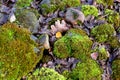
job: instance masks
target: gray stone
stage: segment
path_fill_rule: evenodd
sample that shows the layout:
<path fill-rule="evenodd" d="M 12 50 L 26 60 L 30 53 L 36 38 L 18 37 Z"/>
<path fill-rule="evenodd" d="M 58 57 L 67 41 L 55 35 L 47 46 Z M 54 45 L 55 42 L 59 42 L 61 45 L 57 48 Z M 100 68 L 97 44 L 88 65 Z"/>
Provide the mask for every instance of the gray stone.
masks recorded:
<path fill-rule="evenodd" d="M 65 18 L 67 21 L 72 23 L 73 24 L 77 24 L 77 21 L 80 21 L 82 24 L 84 22 L 85 18 L 84 14 L 80 11 L 76 9 L 72 8 L 68 8 L 66 13 Z"/>

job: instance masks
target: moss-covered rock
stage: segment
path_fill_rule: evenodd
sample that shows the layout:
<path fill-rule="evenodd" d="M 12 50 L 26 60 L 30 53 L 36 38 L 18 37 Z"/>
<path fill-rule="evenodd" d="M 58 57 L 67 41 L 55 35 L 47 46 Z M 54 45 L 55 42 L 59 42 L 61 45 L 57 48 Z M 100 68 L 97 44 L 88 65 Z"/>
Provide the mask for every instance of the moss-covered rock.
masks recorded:
<path fill-rule="evenodd" d="M 38 55 L 34 52 L 34 48 L 38 46 L 37 45 L 34 41 L 30 39 L 30 32 L 27 30 L 23 28 L 19 28 L 16 24 L 10 23 L 8 23 L 4 25 L 0 28 L 0 80 L 18 80 L 16 79 L 20 80 L 21 77 L 25 75 L 33 69 L 37 63 L 41 58 L 41 55 L 43 51 L 42 48 L 39 55 Z"/>
<path fill-rule="evenodd" d="M 80 5 L 80 0 L 68 0 L 70 1 L 66 0 L 43 0 L 40 5 L 41 11 L 42 9 L 42 14 L 45 15 L 49 13 L 51 13 L 58 9 L 62 10 L 66 7 L 76 7 Z"/>
<path fill-rule="evenodd" d="M 105 23 L 107 24 L 102 24 L 98 26 L 96 26 L 96 27 L 92 29 L 91 34 L 93 36 L 94 36 L 97 42 L 104 42 L 108 41 L 108 39 L 112 37 L 114 35 L 115 31 L 114 27 L 110 24 Z"/>
<path fill-rule="evenodd" d="M 27 76 L 27 80 L 66 80 L 66 78 L 65 77 L 61 75 L 53 69 L 48 68 L 44 68 L 44 67 L 40 69 L 36 69 L 33 73 L 34 74 L 30 74 Z"/>
<path fill-rule="evenodd" d="M 26 28 L 30 30 L 31 31 L 33 31 L 35 27 L 37 22 L 37 18 L 35 14 L 33 14 L 35 13 L 30 10 L 27 10 L 23 9 L 24 10 L 21 9 L 19 10 L 17 10 L 16 14 L 17 22 L 20 26 L 21 25 Z"/>
<path fill-rule="evenodd" d="M 81 9 L 82 8 L 81 10 L 84 14 L 86 16 L 91 15 L 96 17 L 97 15 L 98 17 L 98 10 L 95 6 L 91 5 L 82 5 Z"/>
<path fill-rule="evenodd" d="M 116 12 L 112 10 L 107 9 L 106 8 L 105 13 L 107 16 L 106 20 L 107 20 L 108 23 L 113 24 L 115 28 L 118 28 L 120 25 L 120 18 L 119 13 Z"/>
<path fill-rule="evenodd" d="M 86 59 L 86 61 L 84 62 L 79 62 L 76 66 L 69 74 L 69 78 L 73 80 L 101 80 L 101 76 L 102 72 L 99 66 L 95 61 L 90 59 Z"/>
<path fill-rule="evenodd" d="M 116 59 L 118 60 L 114 60 L 112 64 L 112 79 L 115 80 L 120 80 L 120 59 Z"/>
<path fill-rule="evenodd" d="M 54 55 L 58 57 L 59 58 L 76 57 L 74 58 L 82 59 L 86 58 L 86 55 L 90 56 L 89 55 L 90 49 L 92 45 L 92 42 L 86 34 L 85 31 L 84 31 L 80 29 L 72 29 L 68 31 L 67 34 L 60 39 L 55 42 L 54 47 Z"/>
<path fill-rule="evenodd" d="M 109 5 L 107 6 L 113 5 L 114 0 L 95 0 L 98 2 L 96 3 L 103 4 L 105 6 L 106 6 Z"/>

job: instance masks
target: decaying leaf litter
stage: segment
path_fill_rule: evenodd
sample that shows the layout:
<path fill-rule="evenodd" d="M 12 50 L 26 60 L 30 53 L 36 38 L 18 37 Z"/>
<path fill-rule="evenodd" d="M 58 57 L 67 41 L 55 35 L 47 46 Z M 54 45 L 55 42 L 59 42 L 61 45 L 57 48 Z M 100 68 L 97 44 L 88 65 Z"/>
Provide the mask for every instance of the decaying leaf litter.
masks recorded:
<path fill-rule="evenodd" d="M 54 4 L 58 4 L 57 1 L 53 1 L 53 3 L 50 3 L 51 0 L 34 0 L 32 1 L 30 6 L 26 6 L 20 9 L 15 6 L 16 2 L 16 0 L 8 0 L 4 1 L 4 0 L 1 3 L 0 25 L 2 25 L 9 21 L 12 22 L 15 20 L 15 16 L 16 16 L 16 20 L 17 21 L 13 22 L 19 25 L 19 27 L 24 27 L 31 31 L 32 34 L 31 37 L 35 42 L 39 44 L 39 47 L 34 49 L 37 52 L 39 52 L 42 45 L 44 48 L 43 57 L 36 66 L 31 74 L 31 76 L 27 76 L 25 75 L 24 79 L 27 79 L 27 77 L 31 77 L 35 70 L 39 68 L 44 67 L 55 69 L 57 72 L 61 74 L 68 79 L 74 80 L 83 79 L 87 80 L 88 78 L 91 80 L 96 79 L 101 80 L 119 80 L 120 78 L 119 76 L 120 72 L 119 73 L 120 67 L 119 69 L 120 61 L 120 53 L 119 49 L 120 43 L 119 44 L 120 38 L 120 34 L 119 29 L 120 31 L 120 1 L 118 0 L 112 0 L 108 1 L 102 0 L 78 0 L 72 1 L 76 4 L 68 4 L 64 2 L 66 2 L 66 0 L 62 0 L 65 4 L 65 5 L 57 5 L 54 6 Z M 90 75 L 86 76 L 82 76 L 88 74 L 83 72 L 87 72 L 87 70 Z M 80 71 L 78 73 L 74 72 L 76 71 Z M 47 4 L 49 7 L 45 6 Z M 39 12 L 35 12 L 35 11 L 35 10 Z M 94 77 L 99 76 L 96 78 Z M 79 4 L 77 3 L 80 2 Z M 80 76 L 75 76 L 78 75 Z"/>

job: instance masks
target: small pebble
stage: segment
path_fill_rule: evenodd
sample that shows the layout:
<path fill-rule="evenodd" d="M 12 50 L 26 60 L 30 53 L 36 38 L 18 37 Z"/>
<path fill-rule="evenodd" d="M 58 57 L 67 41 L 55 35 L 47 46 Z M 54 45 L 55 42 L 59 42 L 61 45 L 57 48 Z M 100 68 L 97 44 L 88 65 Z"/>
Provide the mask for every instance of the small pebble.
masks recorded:
<path fill-rule="evenodd" d="M 98 56 L 98 54 L 99 53 L 95 52 L 91 54 L 91 58 L 94 60 L 97 60 Z"/>

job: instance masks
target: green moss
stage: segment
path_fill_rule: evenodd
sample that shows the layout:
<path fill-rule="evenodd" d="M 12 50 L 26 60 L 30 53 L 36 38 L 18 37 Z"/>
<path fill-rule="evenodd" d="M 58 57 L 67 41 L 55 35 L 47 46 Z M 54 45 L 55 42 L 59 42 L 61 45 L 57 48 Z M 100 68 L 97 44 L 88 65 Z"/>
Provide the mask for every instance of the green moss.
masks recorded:
<path fill-rule="evenodd" d="M 105 13 L 107 16 L 106 20 L 107 20 L 108 23 L 113 24 L 115 28 L 118 28 L 120 25 L 120 18 L 119 13 L 116 12 L 112 10 L 107 9 L 106 8 Z"/>
<path fill-rule="evenodd" d="M 57 72 L 55 70 L 48 68 L 44 68 L 44 67 L 40 69 L 36 69 L 33 73 L 34 74 L 30 74 L 27 76 L 27 80 L 66 80 L 66 78 L 65 77 L 61 75 Z"/>
<path fill-rule="evenodd" d="M 44 63 L 45 63 L 52 60 L 52 57 L 49 55 L 43 55 L 42 59 L 40 60 Z"/>
<path fill-rule="evenodd" d="M 34 48 L 38 46 L 37 45 L 34 41 L 30 39 L 30 32 L 27 30 L 23 28 L 20 28 L 16 25 L 12 23 L 8 23 L 4 25 L 0 28 L 0 80 L 14 80 L 18 79 L 18 80 L 23 76 L 25 76 L 28 72 L 32 71 L 32 70 L 40 59 L 41 58 L 39 54 L 39 56 L 34 52 Z M 42 50 L 41 53 L 42 55 Z"/>
<path fill-rule="evenodd" d="M 92 29 L 91 34 L 93 36 L 94 36 L 97 42 L 106 42 L 109 38 L 113 36 L 115 32 L 114 27 L 110 24 L 102 24 L 98 26 L 96 26 L 96 27 Z"/>
<path fill-rule="evenodd" d="M 89 59 L 86 59 L 86 62 L 81 62 L 80 64 L 80 61 L 72 71 L 71 73 L 70 71 L 69 77 L 73 80 L 101 80 L 101 73 L 102 73 L 101 69 L 100 69 L 98 64 L 93 60 Z"/>
<path fill-rule="evenodd" d="M 107 60 L 108 56 L 107 49 L 106 51 L 105 47 L 101 47 L 100 49 L 99 47 L 99 57 L 98 55 L 99 60 L 104 60 L 102 59 Z"/>
<path fill-rule="evenodd" d="M 119 39 L 115 36 L 113 36 L 109 38 L 108 42 L 112 48 L 119 48 L 120 46 L 120 44 Z"/>
<path fill-rule="evenodd" d="M 116 59 L 118 60 L 114 60 L 112 64 L 112 72 L 113 70 L 112 75 L 113 80 L 119 80 L 120 78 L 120 59 Z"/>
<path fill-rule="evenodd" d="M 68 39 L 66 37 L 62 37 L 62 38 L 55 42 L 54 45 L 54 52 L 55 56 L 56 56 L 60 58 L 65 58 L 70 57 L 71 52 L 71 48 L 69 44 Z"/>
<path fill-rule="evenodd" d="M 62 38 L 55 42 L 54 47 L 54 55 L 58 57 L 59 58 L 76 57 L 75 58 L 83 59 L 86 58 L 86 55 L 89 55 L 90 49 L 92 45 L 92 42 L 83 30 L 79 29 L 72 29 L 68 31 L 66 35 L 65 33 L 65 37 L 64 35 Z"/>
<path fill-rule="evenodd" d="M 95 6 L 91 5 L 82 5 L 82 9 L 81 10 L 84 14 L 85 16 L 92 15 L 97 17 L 98 15 L 98 10 Z"/>
<path fill-rule="evenodd" d="M 103 4 L 105 6 L 106 6 L 109 5 L 107 6 L 113 5 L 114 0 L 95 0 L 98 2 L 96 3 Z"/>
<path fill-rule="evenodd" d="M 18 0 L 17 3 L 16 7 L 20 8 L 30 6 L 30 2 L 31 4 L 32 0 Z"/>
<path fill-rule="evenodd" d="M 46 0 L 46 4 L 44 0 L 43 2 L 40 6 L 42 11 L 42 14 L 47 15 L 48 13 L 52 13 L 58 9 L 62 10 L 66 7 L 76 7 L 80 5 L 80 1 L 78 0 L 68 0 L 70 1 L 64 0 L 50 0 L 47 2 Z"/>
<path fill-rule="evenodd" d="M 71 73 L 67 70 L 64 70 L 62 73 L 62 75 L 66 77 L 66 78 L 69 78 L 69 73 Z M 68 80 L 69 79 L 67 79 L 67 80 Z"/>

